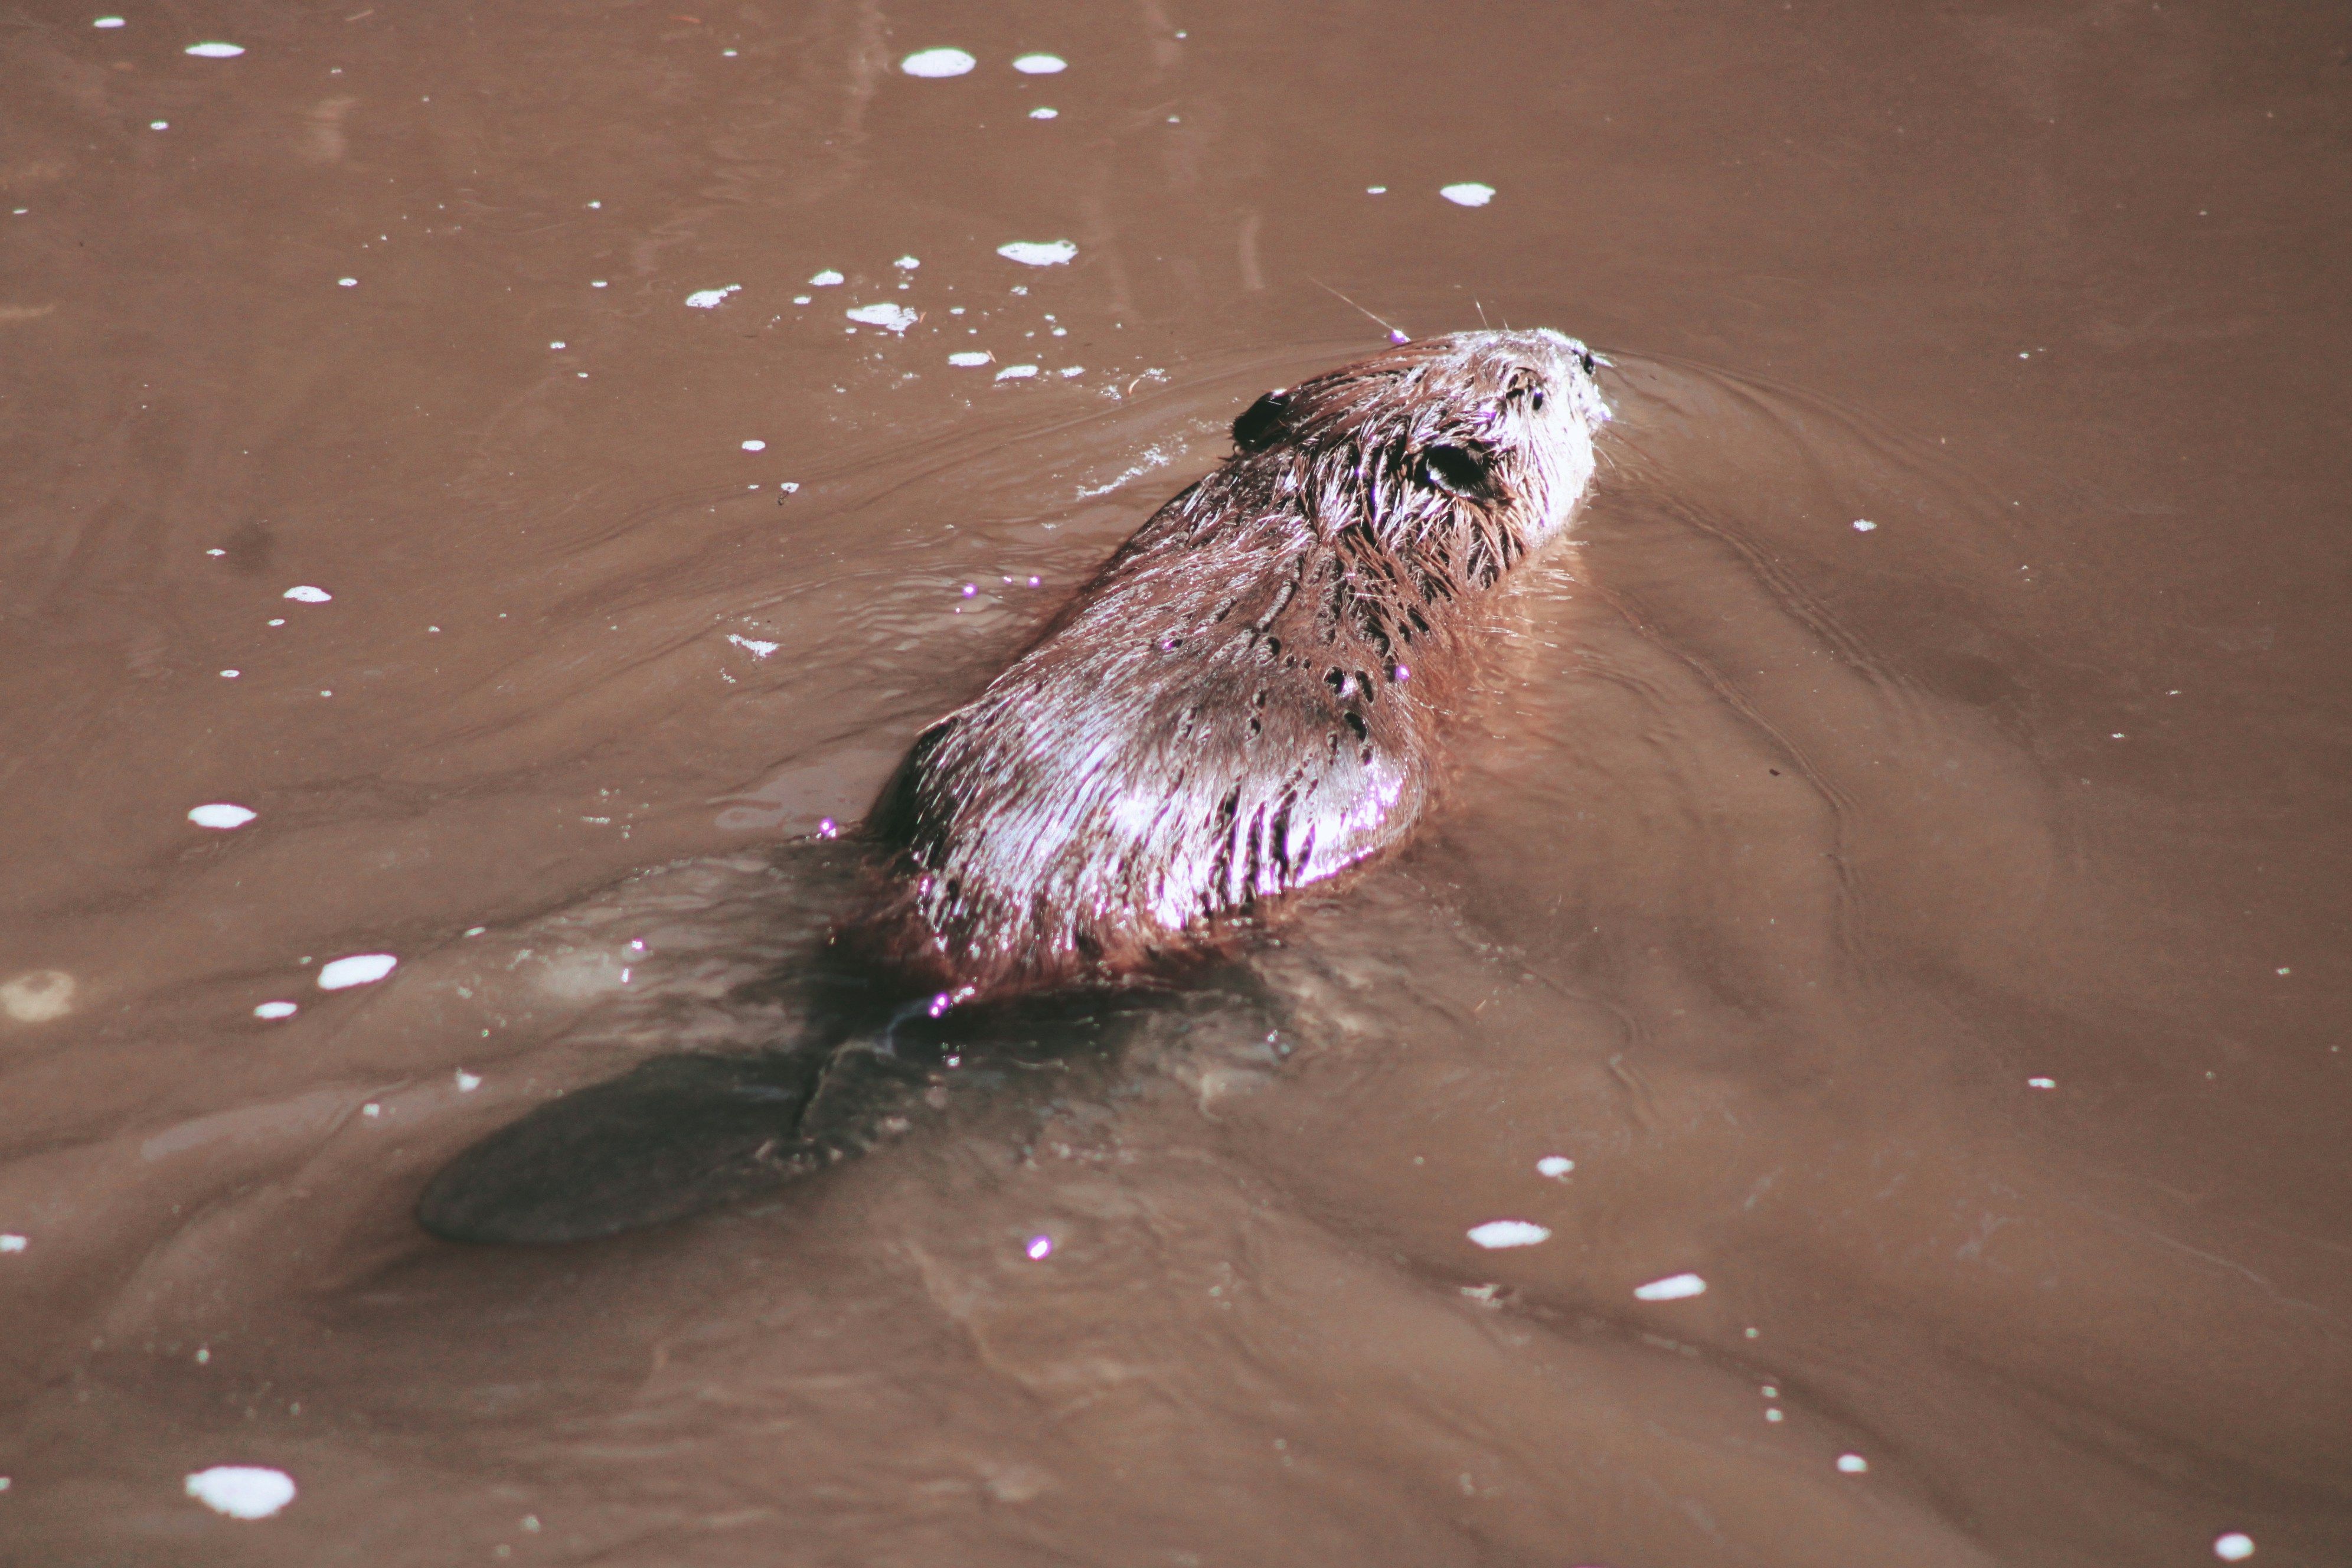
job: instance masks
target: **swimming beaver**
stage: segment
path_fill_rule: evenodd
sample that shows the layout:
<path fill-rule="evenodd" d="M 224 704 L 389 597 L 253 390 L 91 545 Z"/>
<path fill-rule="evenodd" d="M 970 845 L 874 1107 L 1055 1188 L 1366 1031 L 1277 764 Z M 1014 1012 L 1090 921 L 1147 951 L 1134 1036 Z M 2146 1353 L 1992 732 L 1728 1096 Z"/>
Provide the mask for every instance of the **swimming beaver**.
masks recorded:
<path fill-rule="evenodd" d="M 1567 522 L 1593 474 L 1592 430 L 1608 417 L 1585 347 L 1552 331 L 1470 332 L 1408 344 L 1263 396 L 1234 422 L 1234 456 L 1161 508 L 986 692 L 921 735 L 869 823 L 880 842 L 899 847 L 900 890 L 866 919 L 857 940 L 954 1001 L 1126 972 L 1185 945 L 1224 916 L 1337 872 L 1397 843 L 1412 829 L 1433 780 L 1442 713 L 1460 681 L 1482 595 Z"/>
<path fill-rule="evenodd" d="M 549 1101 L 463 1152 L 427 1184 L 415 1212 L 425 1229 L 456 1241 L 554 1242 L 608 1234 L 711 1207 L 865 1147 L 950 1066 L 966 1081 L 986 1064 L 1118 1037 L 1118 1009 L 1084 1004 L 1083 990 L 1215 945 L 1225 919 L 1368 858 L 1408 835 L 1436 778 L 1442 714 L 1466 678 L 1485 594 L 1567 522 L 1593 475 L 1592 431 L 1608 417 L 1584 346 L 1551 331 L 1473 332 L 1404 345 L 1260 398 L 1234 422 L 1235 455 L 1161 508 L 982 696 L 925 731 L 876 806 L 868 835 L 894 857 L 881 893 L 837 933 L 828 959 L 796 977 L 812 1026 L 799 1043 L 761 1055 L 656 1057 L 621 1078 Z"/>

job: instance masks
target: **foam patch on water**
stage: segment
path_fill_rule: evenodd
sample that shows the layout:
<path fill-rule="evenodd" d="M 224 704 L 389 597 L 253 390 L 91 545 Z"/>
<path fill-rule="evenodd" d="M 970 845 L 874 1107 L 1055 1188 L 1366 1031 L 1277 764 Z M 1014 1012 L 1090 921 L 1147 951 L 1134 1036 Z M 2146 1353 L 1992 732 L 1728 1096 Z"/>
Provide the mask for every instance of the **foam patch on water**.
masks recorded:
<path fill-rule="evenodd" d="M 844 274 L 836 270 L 825 269 L 812 276 L 808 281 L 811 286 L 823 287 L 838 286 L 845 281 Z"/>
<path fill-rule="evenodd" d="M 121 28 L 126 25 L 124 17 L 109 16 L 94 18 L 91 25 L 96 28 L 104 29 Z"/>
<path fill-rule="evenodd" d="M 726 302 L 730 295 L 740 290 L 742 286 L 738 284 L 719 288 L 697 290 L 686 297 L 684 303 L 690 308 L 708 310 L 715 309 Z"/>
<path fill-rule="evenodd" d="M 0 1234 L 0 1253 L 20 1253 L 26 1251 L 29 1244 L 28 1238 L 21 1235 L 13 1233 Z"/>
<path fill-rule="evenodd" d="M 983 366 L 990 363 L 992 356 L 987 353 L 965 351 L 952 353 L 948 356 L 948 363 L 953 366 L 968 368 Z"/>
<path fill-rule="evenodd" d="M 378 982 L 392 973 L 399 962 L 396 956 L 389 953 L 369 953 L 345 956 L 332 961 L 323 966 L 318 975 L 316 984 L 322 990 L 337 990 Z"/>
<path fill-rule="evenodd" d="M 950 47 L 935 47 L 910 54 L 902 60 L 900 68 L 908 75 L 927 79 L 944 79 L 968 74 L 977 66 L 975 57 L 961 49 Z"/>
<path fill-rule="evenodd" d="M 765 450 L 766 444 L 763 440 L 756 439 L 748 439 L 740 442 L 740 447 L 743 451 L 754 453 Z"/>
<path fill-rule="evenodd" d="M 1118 489 L 1129 482 L 1172 461 L 1175 451 L 1156 444 L 1145 449 L 1138 462 L 1130 466 L 1102 485 L 1091 487 L 1080 486 L 1076 492 L 1076 500 L 1090 500 Z"/>
<path fill-rule="evenodd" d="M 1439 194 L 1445 199 L 1457 205 L 1469 207 L 1483 206 L 1491 202 L 1496 193 L 1494 187 L 1479 183 L 1471 182 L 1451 184 L 1442 187 Z"/>
<path fill-rule="evenodd" d="M 902 333 L 918 321 L 917 312 L 905 307 L 887 303 L 854 308 L 845 312 L 847 319 L 896 333 Z"/>
<path fill-rule="evenodd" d="M 1495 1249 L 1533 1246 L 1548 1240 L 1552 1234 L 1549 1228 L 1528 1221 L 1514 1219 L 1497 1219 L 1473 1227 L 1466 1233 L 1469 1240 L 1483 1248 Z"/>
<path fill-rule="evenodd" d="M 299 1005 L 289 1000 L 273 1000 L 257 1005 L 253 1010 L 254 1016 L 263 1020 L 275 1021 L 292 1016 L 299 1012 Z"/>
<path fill-rule="evenodd" d="M 2255 1553 L 2255 1544 L 2250 1536 L 2242 1531 L 2230 1531 L 2217 1537 L 2212 1545 L 2214 1555 L 2221 1561 L 2233 1563 L 2245 1561 Z"/>
<path fill-rule="evenodd" d="M 1688 1299 L 1703 1294 L 1708 1287 L 1698 1274 L 1686 1272 L 1655 1280 L 1636 1288 L 1633 1293 L 1637 1300 L 1644 1301 L 1664 1301 Z"/>
<path fill-rule="evenodd" d="M 1540 1158 L 1536 1163 L 1536 1168 L 1541 1175 L 1554 1179 L 1563 1178 L 1574 1171 L 1574 1162 L 1567 1157 L 1557 1155 L 1550 1155 Z"/>
<path fill-rule="evenodd" d="M 999 382 L 1035 377 L 1039 373 L 1039 367 L 1033 364 L 1008 365 L 998 372 L 994 379 Z"/>
<path fill-rule="evenodd" d="M 187 814 L 188 820 L 199 826 L 217 830 L 234 830 L 256 819 L 257 814 L 249 808 L 231 803 L 210 803 L 192 808 Z"/>
<path fill-rule="evenodd" d="M 1012 63 L 1014 70 L 1030 75 L 1044 75 L 1059 73 L 1066 68 L 1066 61 L 1056 56 L 1042 53 L 1032 53 L 1016 58 Z"/>
<path fill-rule="evenodd" d="M 1058 117 L 1058 111 L 1053 108 L 1041 106 L 1030 111 L 1029 116 L 1032 120 L 1049 121 Z"/>
<path fill-rule="evenodd" d="M 726 640 L 738 646 L 751 653 L 755 658 L 763 659 L 779 650 L 780 643 L 749 638 L 734 634 L 727 634 Z"/>
<path fill-rule="evenodd" d="M 77 983 L 70 974 L 60 970 L 48 969 L 25 972 L 0 984 L 0 1011 L 19 1023 L 47 1023 L 71 1013 Z"/>
<path fill-rule="evenodd" d="M 1069 263 L 1075 257 L 1078 250 L 1074 243 L 1066 239 L 1048 242 L 1014 241 L 997 247 L 997 254 L 1008 259 L 1025 265 L 1040 267 Z"/>
<path fill-rule="evenodd" d="M 236 1519 L 249 1521 L 271 1518 L 292 1501 L 298 1492 L 294 1481 L 283 1472 L 273 1468 L 245 1466 L 217 1466 L 185 1477 L 185 1493 L 219 1513 Z"/>
<path fill-rule="evenodd" d="M 480 1087 L 482 1080 L 480 1076 L 468 1072 L 461 1068 L 455 1071 L 454 1079 L 457 1089 L 462 1093 L 470 1093 Z"/>
<path fill-rule="evenodd" d="M 1852 526 L 1856 531 L 1866 532 L 1875 531 L 1878 525 L 1873 521 L 1858 519 L 1853 521 Z"/>
<path fill-rule="evenodd" d="M 305 604 L 322 604 L 331 602 L 331 595 L 322 589 L 313 585 L 303 584 L 292 587 L 285 591 L 282 596 L 286 599 Z"/>
<path fill-rule="evenodd" d="M 1835 1462 L 1836 1468 L 1841 1473 L 1856 1475 L 1867 1473 L 1869 1467 L 1867 1459 L 1859 1454 L 1847 1453 L 1839 1456 Z"/>
<path fill-rule="evenodd" d="M 190 56 L 207 58 L 226 58 L 238 57 L 246 52 L 243 47 L 231 43 L 217 41 L 205 41 L 189 46 L 184 52 Z"/>
<path fill-rule="evenodd" d="M 905 255 L 897 259 L 893 264 L 898 269 L 913 270 L 919 268 L 921 264 L 919 258 L 911 255 Z"/>
<path fill-rule="evenodd" d="M 2044 1077 L 2032 1077 L 2027 1079 L 2029 1087 L 2038 1089 L 2054 1089 L 2056 1086 L 2054 1079 Z"/>

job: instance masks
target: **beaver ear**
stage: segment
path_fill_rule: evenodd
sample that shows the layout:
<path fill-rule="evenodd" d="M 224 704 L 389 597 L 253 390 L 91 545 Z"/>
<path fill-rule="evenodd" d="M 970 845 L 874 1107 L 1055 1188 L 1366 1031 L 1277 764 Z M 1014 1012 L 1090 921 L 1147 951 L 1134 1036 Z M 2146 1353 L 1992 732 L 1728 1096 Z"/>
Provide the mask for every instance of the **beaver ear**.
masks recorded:
<path fill-rule="evenodd" d="M 1233 422 L 1232 432 L 1236 447 L 1245 454 L 1259 451 L 1273 444 L 1282 432 L 1284 416 L 1288 407 L 1289 396 L 1287 389 L 1276 389 L 1261 396 Z"/>
<path fill-rule="evenodd" d="M 1483 447 L 1471 446 L 1434 445 L 1423 449 L 1419 464 L 1422 479 L 1432 487 L 1464 499 L 1482 499 L 1489 494 L 1491 454 Z"/>

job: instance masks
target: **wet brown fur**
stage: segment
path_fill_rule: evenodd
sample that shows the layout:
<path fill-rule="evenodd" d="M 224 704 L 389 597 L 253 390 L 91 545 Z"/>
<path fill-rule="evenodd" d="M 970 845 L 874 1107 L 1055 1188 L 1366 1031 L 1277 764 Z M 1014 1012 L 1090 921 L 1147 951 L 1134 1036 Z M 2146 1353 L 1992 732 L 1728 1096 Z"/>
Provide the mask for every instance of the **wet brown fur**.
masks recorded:
<path fill-rule="evenodd" d="M 955 999 L 1128 975 L 1200 944 L 1234 918 L 1394 846 L 1410 833 L 1437 778 L 1443 716 L 1458 697 L 1479 625 L 1473 605 L 1565 524 L 1591 477 L 1591 431 L 1607 418 L 1582 345 L 1552 332 L 1478 332 L 1403 345 L 1262 398 L 1235 422 L 1236 453 L 1157 511 L 981 697 L 926 730 L 877 805 L 867 830 L 896 853 L 892 888 L 845 935 L 851 944 Z"/>

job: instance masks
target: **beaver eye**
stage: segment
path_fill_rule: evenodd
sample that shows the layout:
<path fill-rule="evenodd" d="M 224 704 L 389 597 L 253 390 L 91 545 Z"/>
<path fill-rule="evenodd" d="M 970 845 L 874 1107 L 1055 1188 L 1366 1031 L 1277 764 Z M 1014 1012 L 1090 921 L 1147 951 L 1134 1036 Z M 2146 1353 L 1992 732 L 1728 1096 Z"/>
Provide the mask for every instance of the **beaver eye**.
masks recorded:
<path fill-rule="evenodd" d="M 1532 389 L 1528 397 L 1528 407 L 1532 412 L 1540 412 L 1546 405 L 1546 395 L 1541 387 Z"/>
<path fill-rule="evenodd" d="M 1261 396 L 1233 423 L 1232 435 L 1237 447 L 1245 452 L 1256 452 L 1273 444 L 1282 432 L 1284 416 L 1289 400 L 1286 389 L 1276 389 Z"/>
<path fill-rule="evenodd" d="M 1578 361 L 1581 370 L 1589 376 L 1596 374 L 1597 365 L 1595 356 L 1588 350 L 1579 352 Z"/>
<path fill-rule="evenodd" d="M 1468 500 L 1483 494 L 1486 487 L 1487 465 L 1483 456 L 1467 447 L 1441 445 L 1426 448 L 1420 458 L 1423 480 L 1439 490 Z"/>

